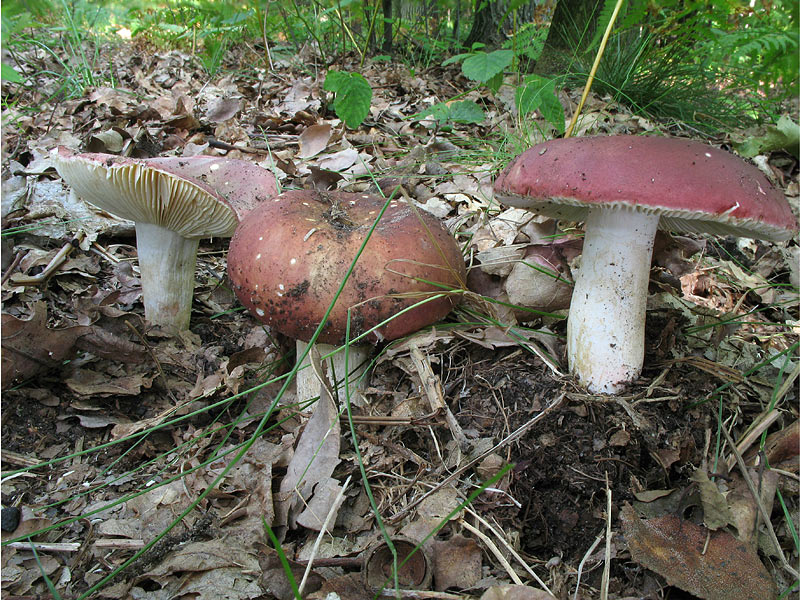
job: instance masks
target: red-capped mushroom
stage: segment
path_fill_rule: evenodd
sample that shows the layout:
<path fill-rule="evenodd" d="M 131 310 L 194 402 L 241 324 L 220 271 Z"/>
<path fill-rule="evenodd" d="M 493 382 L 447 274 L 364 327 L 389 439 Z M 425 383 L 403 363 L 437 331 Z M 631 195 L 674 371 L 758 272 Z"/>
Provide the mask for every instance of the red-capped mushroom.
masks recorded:
<path fill-rule="evenodd" d="M 328 354 L 344 343 L 349 314 L 351 340 L 365 334 L 369 342 L 392 340 L 416 331 L 443 318 L 453 307 L 460 296 L 448 292 L 463 288 L 466 275 L 463 258 L 455 241 L 439 221 L 427 213 L 415 211 L 403 201 L 391 201 L 375 227 L 348 279 L 347 274 L 386 201 L 382 198 L 365 194 L 303 190 L 285 192 L 255 209 L 243 220 L 232 239 L 228 255 L 228 271 L 236 294 L 244 306 L 260 320 L 279 332 L 300 341 L 299 354 L 314 334 L 332 303 L 332 308 L 317 339 L 322 355 Z M 307 368 L 298 375 L 298 395 L 300 400 L 318 395 L 318 386 Z M 352 356 L 359 346 L 353 345 L 348 363 L 355 366 L 369 355 L 365 348 L 358 358 Z M 334 367 L 340 379 L 345 372 L 341 364 Z M 346 283 L 334 305 L 337 292 L 346 277 Z M 408 308 L 428 298 L 424 304 Z"/>
<path fill-rule="evenodd" d="M 274 176 L 268 171 L 245 161 L 214 157 L 134 159 L 105 154 L 76 154 L 64 147 L 53 153 L 56 170 L 81 198 L 117 216 L 134 221 L 137 239 L 137 248 L 146 318 L 153 323 L 174 331 L 189 327 L 197 250 L 200 237 L 231 237 L 240 218 L 260 202 L 277 194 Z"/>
<path fill-rule="evenodd" d="M 673 138 L 624 136 L 557 139 L 534 146 L 516 158 L 497 179 L 494 189 L 500 201 L 565 220 L 585 221 L 584 246 L 569 313 L 567 349 L 570 369 L 594 393 L 617 393 L 640 374 L 643 363 L 645 308 L 654 235 L 658 228 L 681 232 L 704 232 L 784 241 L 797 232 L 797 223 L 782 193 L 773 186 L 757 168 L 726 152 L 698 142 Z"/>

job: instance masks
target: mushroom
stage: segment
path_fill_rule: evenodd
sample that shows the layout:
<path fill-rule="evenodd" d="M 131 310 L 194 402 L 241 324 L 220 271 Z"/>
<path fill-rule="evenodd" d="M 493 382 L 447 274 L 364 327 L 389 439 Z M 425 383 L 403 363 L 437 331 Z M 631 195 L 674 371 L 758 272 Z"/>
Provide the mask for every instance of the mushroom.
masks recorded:
<path fill-rule="evenodd" d="M 189 327 L 197 250 L 200 237 L 231 237 L 240 218 L 262 200 L 277 195 L 276 181 L 270 172 L 249 162 L 216 157 L 134 159 L 104 154 L 76 154 L 65 148 L 59 148 L 54 157 L 57 171 L 81 198 L 117 216 L 134 221 L 136 232 L 145 316 L 152 323 L 174 331 Z"/>
<path fill-rule="evenodd" d="M 312 339 L 320 324 L 326 319 L 316 340 L 321 355 L 329 355 L 345 342 L 348 317 L 350 325 L 350 341 L 365 335 L 365 340 L 374 343 L 398 338 L 418 330 L 443 318 L 455 306 L 457 295 L 449 291 L 463 288 L 466 275 L 463 257 L 456 242 L 439 221 L 427 213 L 415 211 L 404 202 L 392 200 L 381 215 L 386 202 L 383 198 L 366 194 L 299 190 L 285 192 L 255 209 L 243 220 L 231 241 L 228 256 L 228 272 L 238 299 L 252 314 L 275 330 L 298 341 L 298 359 L 305 351 L 305 343 Z M 298 400 L 303 401 L 319 395 L 319 385 L 310 369 L 302 369 L 297 378 Z M 350 347 L 348 365 L 365 363 L 369 355 L 368 345 L 357 342 Z M 340 359 L 333 367 L 337 377 L 354 379 L 354 369 L 347 373 Z M 363 254 L 357 254 L 369 235 Z M 358 255 L 357 260 L 348 279 L 348 271 Z M 336 295 L 346 278 L 346 282 L 335 302 Z M 409 308 L 426 299 L 424 304 Z"/>
<path fill-rule="evenodd" d="M 495 182 L 495 192 L 500 201 L 565 220 L 586 222 L 584 245 L 571 302 L 567 330 L 567 352 L 570 369 L 592 393 L 617 393 L 640 374 L 643 363 L 645 309 L 654 236 L 657 229 L 761 238 L 777 241 L 788 240 L 797 230 L 797 223 L 782 193 L 755 167 L 726 152 L 698 142 L 674 138 L 626 136 L 557 139 L 534 146 L 513 160 Z"/>

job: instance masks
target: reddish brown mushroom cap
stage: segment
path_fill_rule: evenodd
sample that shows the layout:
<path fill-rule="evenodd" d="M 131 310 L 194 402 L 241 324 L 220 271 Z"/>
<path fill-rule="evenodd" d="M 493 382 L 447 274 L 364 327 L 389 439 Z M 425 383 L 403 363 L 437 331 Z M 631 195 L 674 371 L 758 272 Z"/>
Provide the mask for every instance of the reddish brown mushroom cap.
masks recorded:
<path fill-rule="evenodd" d="M 228 271 L 238 298 L 259 319 L 285 335 L 306 341 L 312 336 L 385 202 L 382 197 L 333 191 L 329 193 L 303 190 L 286 192 L 258 207 L 243 220 L 232 239 L 228 256 Z M 355 267 L 318 340 L 323 343 L 337 344 L 344 341 L 348 307 L 351 311 L 351 339 L 415 303 L 445 291 L 442 287 L 422 281 L 434 282 L 448 288 L 461 288 L 466 277 L 463 258 L 455 241 L 438 220 L 426 213 L 415 211 L 403 202 L 393 201 L 382 216 Z M 440 320 L 453 308 L 455 295 L 448 295 L 428 302 L 394 319 L 369 336 L 370 341 L 398 338 Z"/>
<path fill-rule="evenodd" d="M 660 229 L 687 232 L 704 232 L 770 239 L 778 241 L 790 238 L 797 230 L 797 222 L 782 193 L 755 167 L 729 153 L 695 141 L 674 138 L 627 136 L 556 139 L 534 146 L 516 158 L 497 179 L 494 189 L 501 201 L 555 217 L 575 221 L 583 220 L 588 208 L 622 203 L 648 213 L 660 213 Z"/>

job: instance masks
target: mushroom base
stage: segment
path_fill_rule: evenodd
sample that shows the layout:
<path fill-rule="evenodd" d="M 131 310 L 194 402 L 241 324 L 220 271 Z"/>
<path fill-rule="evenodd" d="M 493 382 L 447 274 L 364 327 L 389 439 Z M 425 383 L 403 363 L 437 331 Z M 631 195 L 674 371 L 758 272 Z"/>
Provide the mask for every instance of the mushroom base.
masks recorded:
<path fill-rule="evenodd" d="M 351 402 L 359 406 L 364 404 L 362 391 L 366 386 L 366 378 L 361 378 L 370 360 L 372 346 L 368 344 L 351 344 L 348 353 L 348 363 L 351 369 L 348 375 Z M 299 403 L 303 403 L 313 398 L 320 396 L 321 384 L 310 363 L 310 355 L 307 355 L 296 375 L 297 399 Z M 337 391 L 341 400 L 346 399 L 345 375 L 347 371 L 345 364 L 345 350 L 343 348 L 322 362 L 326 367 L 326 375 L 331 381 L 335 378 Z M 322 357 L 332 353 L 338 349 L 336 345 L 317 343 L 316 347 Z M 307 342 L 296 340 L 296 353 L 299 358 L 308 346 Z"/>
<path fill-rule="evenodd" d="M 154 224 L 136 223 L 137 247 L 146 319 L 153 324 L 172 330 L 185 330 L 189 327 L 195 278 L 196 255 L 200 239 L 187 239 L 166 228 Z"/>
<path fill-rule="evenodd" d="M 640 375 L 644 356 L 644 330 L 647 292 L 654 239 L 660 216 L 639 212 L 626 207 L 592 209 L 586 219 L 583 252 L 570 306 L 567 330 L 567 350 L 570 369 L 591 392 L 612 394 L 620 392 L 625 385 Z"/>

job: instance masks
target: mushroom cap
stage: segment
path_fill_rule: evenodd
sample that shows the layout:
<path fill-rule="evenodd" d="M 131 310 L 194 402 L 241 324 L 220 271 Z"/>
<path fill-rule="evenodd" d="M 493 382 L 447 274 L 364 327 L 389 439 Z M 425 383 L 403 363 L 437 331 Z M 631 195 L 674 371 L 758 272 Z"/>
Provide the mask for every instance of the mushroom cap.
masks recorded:
<path fill-rule="evenodd" d="M 670 231 L 723 234 L 768 239 L 778 241 L 789 239 L 797 230 L 797 222 L 783 194 L 754 166 L 725 151 L 694 141 L 676 138 L 627 136 L 556 139 L 533 146 L 512 161 L 495 182 L 495 193 L 503 203 L 533 210 L 555 218 L 582 222 L 589 208 L 624 204 L 641 211 L 660 214 L 659 228 Z"/>
<path fill-rule="evenodd" d="M 238 224 L 238 218 L 232 205 L 209 185 L 203 181 L 176 174 L 175 169 L 167 170 L 162 166 L 151 166 L 147 159 L 133 159 L 103 154 L 76 154 L 61 146 L 55 156 L 55 165 L 58 172 L 80 197 L 101 209 L 136 223 L 149 223 L 169 229 L 188 239 L 207 237 L 230 237 Z"/>
<path fill-rule="evenodd" d="M 312 337 L 385 202 L 383 198 L 366 194 L 302 190 L 286 192 L 259 206 L 243 220 L 231 241 L 228 257 L 228 272 L 239 300 L 260 320 L 287 336 L 305 341 Z M 318 339 L 320 343 L 338 344 L 344 341 L 350 307 L 350 338 L 354 338 L 409 306 L 451 288 L 462 288 L 466 277 L 464 261 L 457 243 L 437 219 L 425 212 L 412 210 L 405 202 L 392 201 L 381 218 L 357 262 Z M 370 342 L 401 337 L 443 318 L 455 306 L 454 294 L 425 303 L 394 319 L 368 336 Z M 439 283 L 443 288 L 424 281 Z"/>
<path fill-rule="evenodd" d="M 208 185 L 229 202 L 235 211 L 239 220 L 265 200 L 275 197 L 278 193 L 276 180 L 272 172 L 249 161 L 222 157 L 198 155 L 191 157 L 174 157 L 146 159 L 144 162 L 149 166 L 174 174 L 179 177 L 192 178 Z"/>

